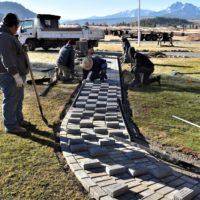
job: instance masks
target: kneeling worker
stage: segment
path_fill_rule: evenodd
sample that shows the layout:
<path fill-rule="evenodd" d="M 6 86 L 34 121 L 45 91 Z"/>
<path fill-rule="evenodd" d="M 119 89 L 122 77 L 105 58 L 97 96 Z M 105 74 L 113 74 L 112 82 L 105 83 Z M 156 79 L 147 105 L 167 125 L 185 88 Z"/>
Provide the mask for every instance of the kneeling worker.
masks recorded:
<path fill-rule="evenodd" d="M 71 40 L 69 40 L 67 44 L 61 48 L 57 62 L 57 64 L 59 71 L 59 79 L 63 81 L 67 81 L 75 79 L 74 78 L 74 69 L 75 63 L 74 65 L 75 55 L 75 51 L 73 45 L 75 45 L 75 42 Z"/>
<path fill-rule="evenodd" d="M 93 81 L 97 79 L 101 79 L 99 80 L 103 81 L 108 78 L 107 77 L 106 71 L 107 69 L 107 64 L 106 60 L 103 59 L 98 56 L 91 57 L 95 53 L 90 49 L 88 52 L 88 57 L 84 58 L 82 65 L 83 69 L 83 79 L 85 79 Z"/>
<path fill-rule="evenodd" d="M 25 122 L 22 111 L 24 95 L 24 83 L 29 70 L 28 71 L 28 67 L 26 58 L 25 53 L 22 46 L 18 40 L 15 36 L 19 26 L 19 19 L 15 14 L 9 13 L 3 19 L 3 24 L 0 28 L 0 87 L 3 93 L 3 119 L 6 132 L 15 133 L 25 133 L 26 129 L 22 127 L 28 124 Z"/>
<path fill-rule="evenodd" d="M 151 78 L 152 73 L 153 75 L 154 69 L 154 65 L 147 56 L 143 55 L 144 54 L 138 53 L 136 52 L 134 47 L 131 47 L 129 53 L 132 60 L 135 60 L 135 67 L 133 67 L 132 71 L 135 76 L 134 85 L 134 86 L 138 86 L 142 84 L 147 85 L 156 82 L 158 82 L 160 86 L 160 82 L 161 77 L 159 76 L 153 77 Z M 141 80 L 141 73 L 143 76 L 143 80 Z"/>

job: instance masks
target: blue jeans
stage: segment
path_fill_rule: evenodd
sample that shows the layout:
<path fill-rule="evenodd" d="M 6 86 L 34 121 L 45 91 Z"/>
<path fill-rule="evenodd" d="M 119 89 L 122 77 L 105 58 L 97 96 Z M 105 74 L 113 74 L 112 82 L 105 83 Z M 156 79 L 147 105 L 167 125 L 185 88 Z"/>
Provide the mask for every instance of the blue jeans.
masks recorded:
<path fill-rule="evenodd" d="M 23 122 L 23 113 L 22 113 L 24 94 L 24 87 L 20 88 L 17 88 L 16 85 L 14 78 L 10 74 L 6 73 L 2 73 L 4 74 L 0 74 L 0 87 L 3 93 L 3 119 L 4 125 L 6 129 L 11 130 L 15 129 L 22 120 Z M 23 77 L 24 79 L 25 81 L 25 77 Z"/>

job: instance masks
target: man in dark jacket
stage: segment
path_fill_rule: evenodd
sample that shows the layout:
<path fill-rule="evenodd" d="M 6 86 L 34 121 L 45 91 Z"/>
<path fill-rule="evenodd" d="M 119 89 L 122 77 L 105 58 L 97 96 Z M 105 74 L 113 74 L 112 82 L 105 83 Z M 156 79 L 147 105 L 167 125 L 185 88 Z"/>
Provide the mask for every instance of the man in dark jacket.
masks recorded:
<path fill-rule="evenodd" d="M 153 75 L 154 69 L 154 65 L 147 56 L 144 55 L 135 51 L 135 48 L 131 47 L 129 53 L 132 60 L 133 61 L 135 61 L 135 66 L 132 70 L 135 76 L 134 85 L 138 85 L 143 84 L 147 85 L 154 82 L 158 82 L 160 85 L 160 81 L 161 77 L 159 76 L 151 78 L 152 73 Z M 141 77 L 142 74 L 142 79 Z"/>
<path fill-rule="evenodd" d="M 126 63 L 130 62 L 129 51 L 130 47 L 131 47 L 130 43 L 127 38 L 123 37 L 122 36 L 122 41 L 123 55 L 124 53 L 123 58 L 123 62 Z"/>
<path fill-rule="evenodd" d="M 60 71 L 59 75 L 61 80 L 67 81 L 72 79 L 73 81 L 74 75 L 74 69 L 75 51 L 73 47 L 74 44 L 75 46 L 75 42 L 71 40 L 69 40 L 67 44 L 61 48 L 57 62 L 57 65 Z"/>
<path fill-rule="evenodd" d="M 24 84 L 26 77 L 28 73 L 28 67 L 26 57 L 21 44 L 15 36 L 19 25 L 19 21 L 17 15 L 10 13 L 3 18 L 3 24 L 0 28 L 0 87 L 3 93 L 3 119 L 6 132 L 17 133 L 25 133 L 26 129 L 22 127 L 26 124 L 23 115 L 22 110 L 24 95 Z"/>
<path fill-rule="evenodd" d="M 85 58 L 83 62 L 83 79 L 88 79 L 92 81 L 96 80 L 97 79 L 101 79 L 99 80 L 103 81 L 108 78 L 107 77 L 106 70 L 107 72 L 107 64 L 106 60 L 103 59 L 98 56 L 92 56 L 94 53 L 95 52 L 91 49 L 89 49 L 88 52 L 88 57 Z"/>

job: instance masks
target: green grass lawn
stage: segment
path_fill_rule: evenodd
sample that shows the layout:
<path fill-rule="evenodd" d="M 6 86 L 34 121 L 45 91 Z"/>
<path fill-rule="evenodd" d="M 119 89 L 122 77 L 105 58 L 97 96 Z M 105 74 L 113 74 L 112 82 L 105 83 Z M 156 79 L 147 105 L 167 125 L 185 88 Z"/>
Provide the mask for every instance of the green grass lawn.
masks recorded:
<path fill-rule="evenodd" d="M 54 142 L 53 131 L 47 127 L 45 125 L 42 121 L 39 113 L 32 88 L 28 87 L 26 89 L 26 95 L 24 105 L 24 109 L 25 119 L 33 124 L 28 128 L 31 133 L 31 136 L 24 137 L 23 135 L 14 135 L 3 133 L 1 124 L 0 129 L 0 151 L 1 149 L 0 158 L 0 197 L 6 200 L 20 199 L 50 199 L 54 200 L 67 199 L 85 199 L 80 186 L 70 171 L 71 170 L 67 170 L 67 174 L 65 174 L 58 161 L 54 152 Z M 65 105 L 69 100 L 69 98 L 76 86 L 74 85 L 66 85 L 60 84 L 55 86 L 48 96 L 42 99 L 42 103 L 45 115 L 51 124 L 58 118 Z"/>
<path fill-rule="evenodd" d="M 24 106 L 25 119 L 33 124 L 28 129 L 31 134 L 30 136 L 17 135 L 7 134 L 3 132 L 3 126 L 1 122 L 0 127 L 0 199 L 9 200 L 21 199 L 26 200 L 32 199 L 36 200 L 40 199 L 57 200 L 70 200 L 68 199 L 76 200 L 80 199 L 81 200 L 86 198 L 80 185 L 68 168 L 66 168 L 66 173 L 65 173 L 58 160 L 54 151 L 54 145 L 55 147 L 53 130 L 47 127 L 41 120 L 32 86 L 26 86 L 26 92 Z M 57 120 L 64 107 L 69 101 L 71 95 L 75 89 L 77 85 L 66 85 L 59 83 L 50 92 L 47 97 L 41 99 L 45 115 L 51 125 Z M 37 53 L 32 53 L 35 58 L 34 62 L 47 62 L 41 59 L 39 55 L 37 58 Z M 51 60 L 54 54 L 48 54 L 46 58 Z M 41 86 L 38 90 L 42 90 Z M 1 101 L 2 99 L 1 94 L 0 99 Z"/>
<path fill-rule="evenodd" d="M 129 90 L 129 98 L 134 115 L 133 117 L 136 123 L 139 127 L 143 135 L 150 140 L 157 141 L 162 144 L 173 146 L 186 153 L 199 154 L 200 156 L 200 129 L 176 120 L 172 118 L 172 115 L 176 115 L 199 125 L 200 125 L 200 75 L 175 76 L 171 76 L 171 71 L 188 72 L 200 72 L 200 59 L 151 59 L 156 65 L 155 74 L 162 74 L 162 87 L 155 85 L 148 86 L 135 90 L 136 91 Z"/>
<path fill-rule="evenodd" d="M 163 46 L 161 47 L 157 45 L 157 42 L 141 42 L 141 46 L 139 48 L 136 41 L 131 41 L 131 46 L 133 46 L 139 51 L 144 51 L 148 50 L 149 51 L 185 51 L 200 52 L 199 43 L 192 42 L 186 41 L 182 41 L 174 42 L 174 47 L 169 46 L 169 43 L 163 44 Z M 100 50 L 113 51 L 122 52 L 122 44 L 118 43 L 119 44 L 116 44 L 113 42 L 110 43 L 100 42 L 98 47 L 96 49 Z"/>

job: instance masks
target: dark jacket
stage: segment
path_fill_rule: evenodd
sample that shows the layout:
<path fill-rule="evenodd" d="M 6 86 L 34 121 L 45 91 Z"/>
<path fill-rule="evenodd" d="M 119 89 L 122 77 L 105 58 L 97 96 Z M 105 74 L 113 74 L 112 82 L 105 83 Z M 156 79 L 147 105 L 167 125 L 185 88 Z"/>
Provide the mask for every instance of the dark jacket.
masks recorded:
<path fill-rule="evenodd" d="M 2 25 L 0 28 L 0 73 L 9 73 L 12 75 L 14 75 L 18 73 L 22 76 L 23 76 L 27 75 L 29 71 L 28 68 L 27 62 L 24 50 L 23 49 L 21 44 L 17 38 L 13 35 L 12 34 L 6 26 Z"/>
<path fill-rule="evenodd" d="M 144 55 L 140 53 L 135 53 L 134 57 L 135 61 L 135 65 L 136 69 L 137 67 L 152 68 L 154 67 L 154 65 L 147 56 Z"/>
<path fill-rule="evenodd" d="M 122 46 L 124 51 L 124 54 L 128 53 L 128 51 L 131 46 L 129 41 L 127 40 L 129 39 L 124 39 L 123 42 Z"/>
<path fill-rule="evenodd" d="M 102 64 L 106 64 L 106 60 L 103 59 L 98 56 L 96 56 L 92 58 L 93 60 L 93 65 L 92 69 L 88 71 L 89 70 L 83 70 L 83 79 L 86 79 L 90 71 L 92 71 L 91 79 L 92 81 L 99 78 L 100 77 L 100 73 L 102 69 L 102 67 L 101 69 Z"/>
<path fill-rule="evenodd" d="M 57 61 L 57 65 L 60 65 L 65 66 L 71 69 L 75 69 L 74 68 L 75 52 L 73 48 L 74 47 L 70 45 L 66 45 L 62 47 L 59 53 L 59 57 Z"/>

